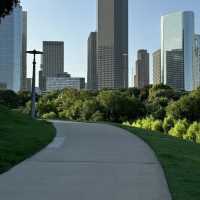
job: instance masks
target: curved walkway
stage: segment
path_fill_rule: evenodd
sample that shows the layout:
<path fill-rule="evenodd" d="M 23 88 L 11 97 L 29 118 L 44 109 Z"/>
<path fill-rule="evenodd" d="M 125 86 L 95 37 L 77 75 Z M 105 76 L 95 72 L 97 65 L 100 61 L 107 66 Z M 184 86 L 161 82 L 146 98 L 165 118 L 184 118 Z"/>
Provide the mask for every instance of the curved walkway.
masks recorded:
<path fill-rule="evenodd" d="M 92 124 L 68 122 L 58 122 L 54 122 L 57 129 L 57 136 L 52 144 L 35 156 L 20 164 L 8 172 L 0 176 L 0 199 L 5 200 L 97 200 L 171 200 L 167 185 L 161 168 L 153 152 L 145 143 L 135 136 L 130 134 L 126 131 L 112 126 L 100 124 Z"/>

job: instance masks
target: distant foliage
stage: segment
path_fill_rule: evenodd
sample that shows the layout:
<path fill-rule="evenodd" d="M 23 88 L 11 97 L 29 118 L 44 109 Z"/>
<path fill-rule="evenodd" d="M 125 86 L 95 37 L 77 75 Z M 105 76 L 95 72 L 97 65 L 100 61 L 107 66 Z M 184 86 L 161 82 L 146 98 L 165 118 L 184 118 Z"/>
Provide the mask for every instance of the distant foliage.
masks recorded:
<path fill-rule="evenodd" d="M 1 18 L 1 17 L 5 17 L 7 15 L 12 11 L 13 7 L 17 5 L 19 2 L 19 0 L 1 0 L 0 3 L 0 20 Z"/>
<path fill-rule="evenodd" d="M 198 121 L 200 120 L 200 89 L 197 90 L 192 92 L 191 93 L 180 98 L 180 100 L 172 102 L 167 108 L 167 116 L 171 116 L 175 119 L 186 119 L 191 122 Z"/>

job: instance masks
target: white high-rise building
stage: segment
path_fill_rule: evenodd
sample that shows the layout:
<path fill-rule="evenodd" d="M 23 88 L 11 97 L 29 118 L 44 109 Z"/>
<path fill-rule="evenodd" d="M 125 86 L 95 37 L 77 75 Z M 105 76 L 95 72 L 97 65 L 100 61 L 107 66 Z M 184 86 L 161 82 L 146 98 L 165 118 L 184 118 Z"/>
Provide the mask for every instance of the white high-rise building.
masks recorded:
<path fill-rule="evenodd" d="M 4 89 L 9 89 L 15 91 L 19 91 L 21 87 L 22 75 L 22 48 L 23 16 L 22 8 L 21 6 L 17 6 L 17 7 L 13 9 L 12 13 L 1 20 L 0 25 L 0 88 L 2 85 Z"/>
<path fill-rule="evenodd" d="M 200 87 L 200 35 L 197 35 L 197 33 L 194 37 L 193 53 L 193 89 L 198 89 L 196 88 Z"/>
<path fill-rule="evenodd" d="M 184 12 L 177 12 L 162 16 L 161 21 L 161 78 L 163 83 L 168 85 L 174 88 L 189 91 L 193 90 L 193 48 L 194 26 L 194 13 L 190 11 L 186 11 Z"/>

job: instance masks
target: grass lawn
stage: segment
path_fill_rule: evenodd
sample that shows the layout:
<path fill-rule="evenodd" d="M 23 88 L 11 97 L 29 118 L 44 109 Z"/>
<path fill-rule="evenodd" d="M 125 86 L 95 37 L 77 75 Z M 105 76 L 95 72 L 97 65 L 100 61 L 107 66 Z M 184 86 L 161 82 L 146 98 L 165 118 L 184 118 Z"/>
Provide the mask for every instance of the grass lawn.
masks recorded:
<path fill-rule="evenodd" d="M 164 169 L 173 198 L 173 200 L 200 200 L 200 145 L 185 141 L 181 140 L 168 136 L 166 136 L 160 133 L 152 132 L 148 132 L 144 130 L 135 128 L 131 128 L 123 126 L 119 126 L 124 128 L 143 139 L 147 143 L 148 143 L 155 152 Z"/>
<path fill-rule="evenodd" d="M 52 141 L 55 135 L 55 130 L 53 126 L 49 123 L 44 121 L 39 121 L 33 120 L 29 117 L 13 111 L 11 111 L 4 107 L 0 106 L 0 174 L 8 170 L 15 165 L 36 153 Z"/>

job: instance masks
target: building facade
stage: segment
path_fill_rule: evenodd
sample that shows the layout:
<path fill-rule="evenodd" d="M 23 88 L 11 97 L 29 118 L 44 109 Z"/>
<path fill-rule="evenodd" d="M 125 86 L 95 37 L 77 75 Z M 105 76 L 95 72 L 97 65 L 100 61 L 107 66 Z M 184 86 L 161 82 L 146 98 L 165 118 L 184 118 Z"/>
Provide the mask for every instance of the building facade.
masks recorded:
<path fill-rule="evenodd" d="M 190 11 L 183 12 L 179 12 L 173 13 L 161 17 L 161 78 L 163 83 L 171 86 L 176 89 L 183 89 L 190 92 L 193 88 L 193 72 L 192 68 L 193 64 L 193 47 L 194 25 L 194 13 Z M 172 71 L 177 71 L 176 76 L 171 77 L 170 75 Z M 178 61 L 177 60 L 181 61 L 182 67 Z M 172 57 L 172 61 L 168 60 Z M 179 70 L 180 74 L 177 74 Z M 174 53 L 174 56 L 171 54 Z M 182 55 L 182 58 L 179 57 Z"/>
<path fill-rule="evenodd" d="M 12 13 L 1 20 L 0 27 L 0 83 L 4 88 L 12 90 L 17 92 L 21 89 L 22 73 L 22 43 L 23 21 L 23 15 L 22 8 L 21 6 L 17 6 L 17 7 L 13 9 Z"/>
<path fill-rule="evenodd" d="M 139 50 L 138 52 L 136 64 L 136 70 L 135 83 L 135 87 L 140 88 L 142 88 L 149 85 L 149 52 L 148 54 L 147 50 Z"/>
<path fill-rule="evenodd" d="M 46 91 L 48 92 L 52 91 L 61 90 L 67 88 L 80 90 L 85 89 L 85 78 L 81 78 L 65 77 L 47 77 L 46 80 Z"/>
<path fill-rule="evenodd" d="M 196 89 L 200 87 L 200 35 L 195 34 L 197 35 L 194 36 L 193 51 L 193 89 Z"/>
<path fill-rule="evenodd" d="M 23 19 L 23 23 L 22 36 L 22 61 L 21 78 L 21 90 L 29 90 L 29 88 L 27 88 L 27 53 L 26 55 L 27 47 L 27 12 L 25 11 L 23 11 L 22 15 Z"/>
<path fill-rule="evenodd" d="M 87 80 L 87 89 L 90 90 L 96 90 L 97 88 L 97 78 L 96 69 L 97 65 L 96 58 L 96 42 L 97 44 L 96 38 L 97 36 L 96 32 L 92 32 L 91 34 L 90 32 L 90 35 L 88 39 L 88 63 Z"/>
<path fill-rule="evenodd" d="M 98 12 L 97 43 L 97 86 L 98 90 L 105 88 L 117 89 L 122 88 L 128 88 L 128 0 L 98 0 Z"/>
<path fill-rule="evenodd" d="M 156 51 L 153 53 L 153 84 L 156 85 L 161 83 L 161 51 L 160 49 Z"/>
<path fill-rule="evenodd" d="M 184 85 L 184 66 L 184 51 L 180 49 L 175 50 L 174 48 L 174 50 L 166 52 L 166 65 L 168 66 L 167 71 L 166 77 L 167 81 L 167 84 L 173 88 L 181 90 L 185 90 Z"/>
<path fill-rule="evenodd" d="M 58 76 L 56 75 L 64 72 L 64 42 L 56 41 L 44 41 L 43 44 L 43 48 L 42 63 L 41 68 L 42 66 L 43 76 L 46 77 L 53 77 Z"/>

